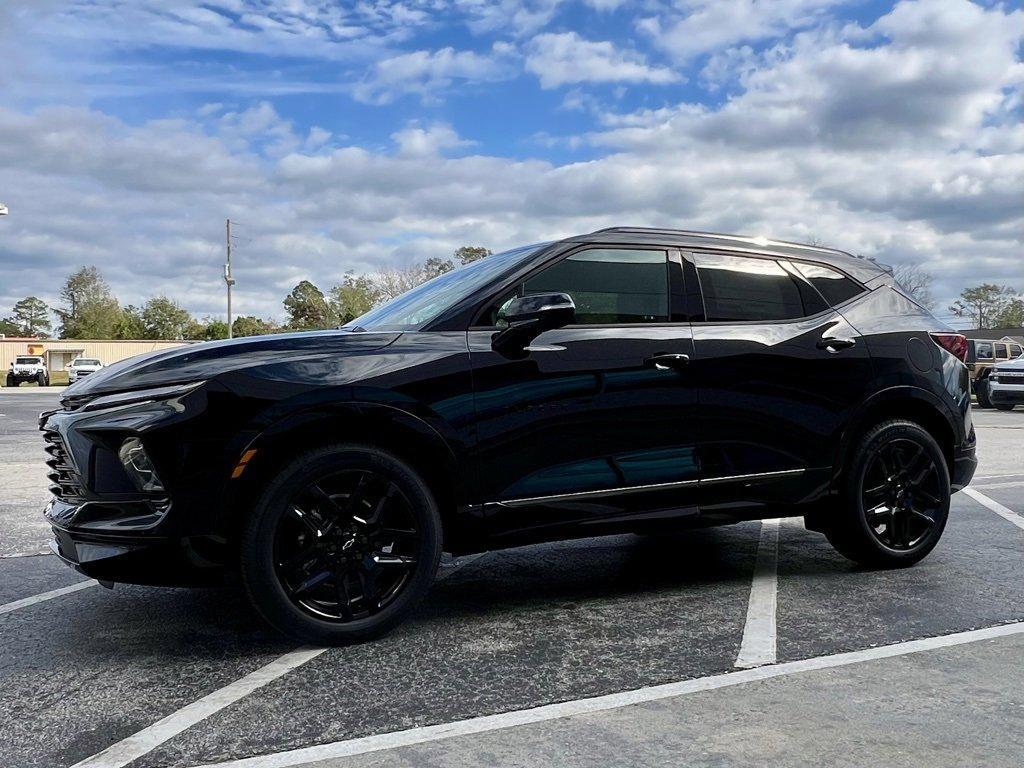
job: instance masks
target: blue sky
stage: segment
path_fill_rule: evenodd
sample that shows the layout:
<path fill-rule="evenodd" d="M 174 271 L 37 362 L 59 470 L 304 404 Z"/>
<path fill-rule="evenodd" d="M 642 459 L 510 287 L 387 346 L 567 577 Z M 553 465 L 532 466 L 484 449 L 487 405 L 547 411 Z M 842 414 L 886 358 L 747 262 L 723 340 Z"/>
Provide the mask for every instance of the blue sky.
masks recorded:
<path fill-rule="evenodd" d="M 298 279 L 310 278 L 326 290 L 349 271 L 372 271 L 450 252 L 463 243 L 499 248 L 616 224 L 644 224 L 730 231 L 823 242 L 897 264 L 919 264 L 935 276 L 934 292 L 942 307 L 966 284 L 988 279 L 1024 290 L 1021 205 L 1024 186 L 1024 131 L 1020 121 L 1024 19 L 1019 3 L 960 0 L 771 0 L 405 0 L 390 2 L 134 0 L 13 0 L 0 5 L 0 44 L 10 65 L 0 72 L 0 197 L 12 212 L 0 225 L 0 314 L 26 293 L 54 302 L 63 275 L 84 263 L 99 266 L 124 304 L 164 292 L 199 315 L 222 313 L 222 226 L 226 215 L 239 221 L 236 304 L 241 312 L 281 317 L 281 299 Z"/>

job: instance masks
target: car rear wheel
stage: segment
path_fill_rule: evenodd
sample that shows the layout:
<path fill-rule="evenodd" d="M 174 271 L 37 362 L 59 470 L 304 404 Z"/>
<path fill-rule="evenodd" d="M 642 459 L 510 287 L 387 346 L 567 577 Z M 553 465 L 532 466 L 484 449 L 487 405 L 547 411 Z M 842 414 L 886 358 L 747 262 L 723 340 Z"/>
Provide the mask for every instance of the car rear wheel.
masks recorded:
<path fill-rule="evenodd" d="M 252 603 L 272 625 L 289 635 L 317 644 L 344 644 L 364 641 L 380 636 L 402 621 L 431 587 L 441 554 L 441 525 L 437 506 L 427 486 L 414 470 L 394 456 L 367 446 L 344 445 L 313 451 L 293 461 L 270 484 L 245 527 L 241 547 L 241 574 Z"/>
<path fill-rule="evenodd" d="M 878 567 L 899 567 L 912 565 L 926 556 L 938 543 L 947 521 L 950 501 L 950 482 L 946 462 L 939 446 L 931 435 L 919 425 L 906 421 L 888 421 L 873 428 L 858 443 L 844 481 L 844 502 L 839 514 L 825 526 L 825 534 L 840 553 L 860 564 Z"/>
<path fill-rule="evenodd" d="M 1014 410 L 1015 404 L 1011 403 L 999 403 L 993 405 L 997 410 L 1004 411 L 1009 411 Z"/>

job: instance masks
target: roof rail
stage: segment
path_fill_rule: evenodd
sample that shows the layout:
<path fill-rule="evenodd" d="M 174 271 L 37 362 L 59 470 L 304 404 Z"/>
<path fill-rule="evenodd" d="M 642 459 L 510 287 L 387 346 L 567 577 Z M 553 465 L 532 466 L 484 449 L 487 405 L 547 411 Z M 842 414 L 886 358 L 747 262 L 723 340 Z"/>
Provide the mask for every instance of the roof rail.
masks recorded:
<path fill-rule="evenodd" d="M 855 255 L 838 249 L 825 246 L 818 246 L 788 241 L 759 237 L 700 231 L 665 228 L 619 226 L 621 227 L 609 227 L 597 230 L 589 234 L 612 233 L 610 232 L 631 233 L 667 234 L 732 240 L 759 245 L 776 245 L 815 251 L 823 251 L 854 258 L 865 259 L 866 257 Z"/>

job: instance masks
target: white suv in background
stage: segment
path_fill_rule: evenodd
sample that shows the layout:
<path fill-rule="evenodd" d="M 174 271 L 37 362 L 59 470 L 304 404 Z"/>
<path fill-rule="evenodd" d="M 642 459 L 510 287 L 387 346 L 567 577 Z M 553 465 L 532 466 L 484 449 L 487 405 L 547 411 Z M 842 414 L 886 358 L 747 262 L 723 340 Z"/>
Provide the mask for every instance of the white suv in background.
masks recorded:
<path fill-rule="evenodd" d="M 988 378 L 989 386 L 989 398 L 993 406 L 1000 410 L 1012 410 L 1015 405 L 1024 404 L 1024 357 L 1020 357 L 1010 361 L 999 362 L 992 370 Z"/>
<path fill-rule="evenodd" d="M 25 382 L 35 382 L 42 386 L 49 386 L 49 374 L 43 357 L 32 355 L 18 355 L 12 363 L 6 377 L 6 387 L 16 387 Z"/>
<path fill-rule="evenodd" d="M 79 357 L 72 361 L 68 369 L 70 383 L 74 383 L 80 378 L 99 370 L 104 366 L 99 359 Z"/>

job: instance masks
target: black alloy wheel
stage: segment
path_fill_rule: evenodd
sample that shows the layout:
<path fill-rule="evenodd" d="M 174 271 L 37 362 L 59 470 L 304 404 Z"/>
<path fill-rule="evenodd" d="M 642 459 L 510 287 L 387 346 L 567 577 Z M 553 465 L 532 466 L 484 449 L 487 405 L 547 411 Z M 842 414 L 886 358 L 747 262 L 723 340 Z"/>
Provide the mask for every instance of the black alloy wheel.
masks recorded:
<path fill-rule="evenodd" d="M 241 574 L 250 599 L 259 612 L 279 630 L 304 640 L 324 644 L 347 644 L 381 636 L 402 621 L 431 586 L 441 554 L 441 526 L 436 503 L 422 478 L 400 459 L 370 446 L 343 445 L 314 450 L 294 460 L 270 482 L 243 531 L 241 545 Z"/>
<path fill-rule="evenodd" d="M 408 582 L 417 562 L 420 533 L 409 503 L 395 482 L 373 470 L 347 470 L 318 479 L 313 479 L 295 495 L 278 521 L 274 539 L 274 559 L 277 577 L 289 598 L 295 605 L 319 619 L 338 622 L 348 622 L 376 614 L 394 600 Z"/>
<path fill-rule="evenodd" d="M 909 551 L 925 539 L 934 527 L 943 507 L 942 490 L 938 467 L 923 445 L 912 439 L 898 438 L 879 445 L 869 459 L 863 483 L 862 504 L 869 528 L 873 534 L 884 546 L 897 551 Z"/>
<path fill-rule="evenodd" d="M 876 567 L 899 567 L 912 565 L 926 556 L 938 544 L 948 517 L 950 498 L 950 482 L 945 457 L 933 436 L 917 423 L 895 420 L 882 423 L 870 430 L 855 444 L 843 483 L 843 503 L 834 516 L 823 524 L 825 534 L 840 553 L 860 564 Z"/>

